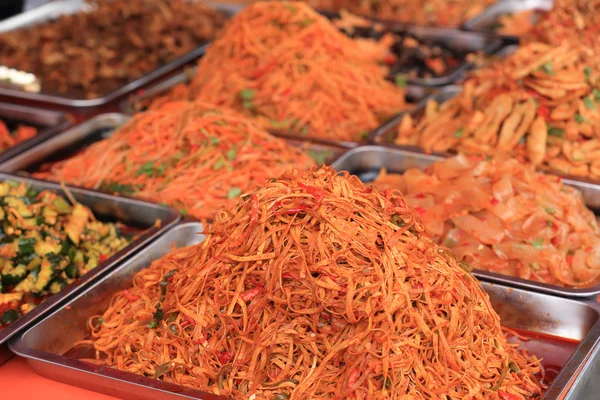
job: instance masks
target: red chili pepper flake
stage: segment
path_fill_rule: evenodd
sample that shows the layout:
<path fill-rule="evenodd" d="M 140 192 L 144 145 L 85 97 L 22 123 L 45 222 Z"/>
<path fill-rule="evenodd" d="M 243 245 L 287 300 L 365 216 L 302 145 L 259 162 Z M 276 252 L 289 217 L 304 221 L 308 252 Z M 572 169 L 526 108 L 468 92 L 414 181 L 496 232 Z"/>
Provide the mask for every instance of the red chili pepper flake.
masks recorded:
<path fill-rule="evenodd" d="M 501 390 L 498 390 L 498 394 L 501 400 L 519 400 L 519 397 L 513 394 L 508 393 Z"/>
<path fill-rule="evenodd" d="M 258 286 L 243 293 L 242 293 L 241 297 L 244 302 L 247 302 L 251 300 L 255 297 L 263 290 L 263 286 L 260 285 Z"/>
<path fill-rule="evenodd" d="M 492 198 L 490 202 L 492 205 L 496 205 L 500 203 L 499 202 L 497 199 L 493 198 Z"/>
<path fill-rule="evenodd" d="M 396 60 L 396 57 L 392 54 L 387 54 L 384 59 L 384 62 L 388 65 L 393 65 Z"/>
<path fill-rule="evenodd" d="M 473 256 L 476 257 L 480 257 L 480 254 L 478 253 L 474 253 Z"/>
<path fill-rule="evenodd" d="M 227 364 L 233 357 L 232 353 L 229 351 L 224 351 L 219 353 L 218 358 L 221 365 Z"/>
<path fill-rule="evenodd" d="M 420 207 L 416 207 L 415 210 L 421 215 L 422 215 L 426 214 L 426 210 L 424 208 Z"/>
<path fill-rule="evenodd" d="M 426 197 L 425 196 L 423 193 L 418 193 L 416 196 L 416 198 L 422 199 Z"/>
<path fill-rule="evenodd" d="M 139 299 L 140 297 L 140 296 L 132 294 L 129 290 L 130 289 L 127 289 L 123 291 L 123 295 L 130 301 L 128 302 L 133 302 Z"/>
<path fill-rule="evenodd" d="M 358 380 L 360 373 L 359 369 L 356 366 L 350 373 L 347 384 L 347 388 L 350 389 Z"/>
<path fill-rule="evenodd" d="M 569 255 L 566 257 L 566 261 L 569 266 L 571 266 L 573 261 L 573 255 Z"/>
<path fill-rule="evenodd" d="M 196 324 L 196 321 L 190 317 L 186 315 L 184 315 L 184 322 L 183 320 L 180 324 L 180 326 L 182 329 L 188 326 L 192 326 Z"/>
<path fill-rule="evenodd" d="M 557 247 L 560 245 L 560 240 L 558 236 L 554 237 L 551 241 L 552 244 Z"/>
<path fill-rule="evenodd" d="M 289 273 L 283 273 L 282 275 L 282 279 L 293 279 L 292 275 Z"/>
<path fill-rule="evenodd" d="M 585 252 L 590 253 L 592 251 L 592 247 L 587 247 L 585 250 Z"/>
<path fill-rule="evenodd" d="M 109 255 L 104 254 L 100 254 L 99 257 L 99 261 L 102 262 L 106 261 L 109 257 Z"/>
<path fill-rule="evenodd" d="M 542 117 L 547 121 L 549 120 L 550 116 L 550 111 L 548 107 L 543 105 L 540 105 L 537 110 L 536 112 L 537 114 L 538 115 Z"/>
<path fill-rule="evenodd" d="M 320 316 L 324 319 L 328 321 L 332 319 L 332 315 L 326 311 L 321 311 Z"/>

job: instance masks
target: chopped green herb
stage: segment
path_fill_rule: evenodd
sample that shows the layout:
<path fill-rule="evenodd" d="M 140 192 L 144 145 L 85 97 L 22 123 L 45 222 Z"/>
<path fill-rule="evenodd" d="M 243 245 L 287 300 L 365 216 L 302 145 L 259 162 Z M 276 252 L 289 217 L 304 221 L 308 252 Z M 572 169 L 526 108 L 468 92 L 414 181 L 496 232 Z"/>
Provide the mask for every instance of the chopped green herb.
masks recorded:
<path fill-rule="evenodd" d="M 305 19 L 305 20 L 301 22 L 301 26 L 306 27 L 307 27 L 313 23 L 314 21 L 313 19 L 309 18 Z"/>
<path fill-rule="evenodd" d="M 188 215 L 188 211 L 185 209 L 181 209 L 180 212 L 182 215 L 182 216 L 186 216 Z"/>
<path fill-rule="evenodd" d="M 531 243 L 534 248 L 539 249 L 543 246 L 544 242 L 543 238 L 540 238 L 536 239 Z"/>
<path fill-rule="evenodd" d="M 407 86 L 407 80 L 406 76 L 402 74 L 399 74 L 395 76 L 395 82 L 396 86 L 401 87 L 403 87 L 402 88 Z"/>
<path fill-rule="evenodd" d="M 154 374 L 154 378 L 159 378 L 163 375 L 169 371 L 169 366 L 170 362 L 169 362 L 162 364 L 156 369 Z"/>
<path fill-rule="evenodd" d="M 464 128 L 463 127 L 459 128 L 454 134 L 455 139 L 456 138 L 460 138 L 463 137 L 464 133 Z"/>
<path fill-rule="evenodd" d="M 156 168 L 156 174 L 160 176 L 165 175 L 166 171 L 166 167 L 165 164 L 162 164 Z"/>
<path fill-rule="evenodd" d="M 385 387 L 389 389 L 392 385 L 392 383 L 389 377 L 387 379 L 386 377 L 385 383 Z"/>
<path fill-rule="evenodd" d="M 592 92 L 592 93 L 594 97 L 595 102 L 600 102 L 600 90 L 596 89 L 595 88 Z"/>
<path fill-rule="evenodd" d="M 158 327 L 158 322 L 154 320 L 153 320 L 146 326 L 150 329 L 156 329 L 154 328 Z"/>
<path fill-rule="evenodd" d="M 227 196 L 228 199 L 232 199 L 239 196 L 242 192 L 243 191 L 239 188 L 237 187 L 233 187 L 229 189 Z"/>
<path fill-rule="evenodd" d="M 300 129 L 300 133 L 304 135 L 307 135 L 309 133 L 309 129 L 307 125 L 305 125 Z"/>
<path fill-rule="evenodd" d="M 217 137 L 210 137 L 209 140 L 211 145 L 213 145 L 213 146 L 219 143 L 219 138 Z"/>
<path fill-rule="evenodd" d="M 319 150 L 313 149 L 309 149 L 308 151 L 308 155 L 314 160 L 317 165 L 321 165 L 325 163 L 329 158 L 333 156 L 333 151 L 329 149 Z"/>
<path fill-rule="evenodd" d="M 561 128 L 555 127 L 548 124 L 547 125 L 547 132 L 549 136 L 560 137 L 558 138 L 563 138 L 565 134 L 565 130 Z"/>
<path fill-rule="evenodd" d="M 490 161 L 494 158 L 490 155 L 486 155 L 484 159 L 484 161 Z"/>
<path fill-rule="evenodd" d="M 590 97 L 586 97 L 584 100 L 584 104 L 587 109 L 592 110 L 596 108 L 595 104 L 594 103 Z"/>
<path fill-rule="evenodd" d="M 295 13 L 296 11 L 297 13 L 297 8 L 291 5 L 287 4 L 285 4 L 284 7 L 290 11 Z"/>
<path fill-rule="evenodd" d="M 509 362 L 509 368 L 510 372 L 520 373 L 520 369 L 517 364 L 513 361 Z"/>
<path fill-rule="evenodd" d="M 533 262 L 531 265 L 532 269 L 537 270 L 539 270 L 541 268 L 537 262 Z"/>
<path fill-rule="evenodd" d="M 254 108 L 254 103 L 253 105 L 252 101 L 244 100 L 243 103 L 243 107 L 247 109 L 251 109 Z"/>
<path fill-rule="evenodd" d="M 237 153 L 236 149 L 232 147 L 232 148 L 229 149 L 226 154 L 227 159 L 231 161 L 234 160 L 237 154 Z"/>
<path fill-rule="evenodd" d="M 173 335 L 178 335 L 178 331 L 176 326 L 174 324 L 170 324 L 172 325 L 169 325 L 169 329 Z"/>
<path fill-rule="evenodd" d="M 545 211 L 549 214 L 552 215 L 556 212 L 555 211 L 553 208 L 549 207 L 545 207 Z"/>
<path fill-rule="evenodd" d="M 154 163 L 151 161 L 144 163 L 137 171 L 136 170 L 135 177 L 140 177 L 138 176 L 145 175 L 152 176 L 152 175 L 154 171 Z"/>
<path fill-rule="evenodd" d="M 369 131 L 362 131 L 359 133 L 360 135 L 361 140 L 368 140 L 370 133 Z"/>
<path fill-rule="evenodd" d="M 96 325 L 97 328 L 101 327 L 105 320 L 101 317 L 99 318 L 98 319 Z"/>
<path fill-rule="evenodd" d="M 224 166 L 225 164 L 225 160 L 223 158 L 219 158 L 215 163 L 213 166 L 213 170 L 218 170 Z"/>
<path fill-rule="evenodd" d="M 552 68 L 552 62 L 550 61 L 542 66 L 543 71 L 547 74 L 554 74 L 554 72 Z"/>
<path fill-rule="evenodd" d="M 592 69 L 590 68 L 592 67 L 587 67 L 584 69 L 584 73 L 587 80 L 590 80 L 591 76 Z"/>
<path fill-rule="evenodd" d="M 242 89 L 240 92 L 240 97 L 244 100 L 251 100 L 254 98 L 255 94 L 253 90 L 251 89 Z"/>
<path fill-rule="evenodd" d="M 551 220 L 547 220 L 546 223 L 547 227 L 551 227 L 553 226 L 553 222 Z"/>
<path fill-rule="evenodd" d="M 217 120 L 216 122 L 215 120 L 215 124 L 216 124 L 220 126 L 225 126 L 227 125 L 225 121 L 221 120 Z"/>
<path fill-rule="evenodd" d="M 578 112 L 575 116 L 575 120 L 580 124 L 585 122 L 585 118 L 579 113 Z"/>
<path fill-rule="evenodd" d="M 19 314 L 16 310 L 12 309 L 5 311 L 0 318 L 0 323 L 3 324 L 7 325 L 12 323 L 18 319 L 19 318 Z"/>

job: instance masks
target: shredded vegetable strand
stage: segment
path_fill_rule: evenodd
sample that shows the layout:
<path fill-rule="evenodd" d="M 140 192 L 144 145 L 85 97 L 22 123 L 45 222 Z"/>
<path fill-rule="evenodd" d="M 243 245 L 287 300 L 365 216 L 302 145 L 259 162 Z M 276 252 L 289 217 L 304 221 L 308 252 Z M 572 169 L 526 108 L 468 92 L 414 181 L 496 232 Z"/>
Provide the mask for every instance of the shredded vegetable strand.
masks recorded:
<path fill-rule="evenodd" d="M 542 393 L 535 375 L 540 369 L 538 360 L 518 351 L 505 340 L 498 316 L 476 279 L 461 267 L 449 251 L 439 248 L 425 235 L 422 222 L 397 191 L 380 192 L 366 187 L 356 178 L 325 167 L 315 171 L 291 171 L 242 197 L 237 206 L 219 211 L 204 243 L 171 252 L 134 276 L 134 287 L 116 294 L 98 326 L 99 315 L 91 320 L 92 341 L 99 357 L 93 362 L 236 398 L 272 399 L 277 398 L 304 399 L 343 398 L 369 399 L 392 398 L 500 399 L 507 395 L 526 400 Z"/>

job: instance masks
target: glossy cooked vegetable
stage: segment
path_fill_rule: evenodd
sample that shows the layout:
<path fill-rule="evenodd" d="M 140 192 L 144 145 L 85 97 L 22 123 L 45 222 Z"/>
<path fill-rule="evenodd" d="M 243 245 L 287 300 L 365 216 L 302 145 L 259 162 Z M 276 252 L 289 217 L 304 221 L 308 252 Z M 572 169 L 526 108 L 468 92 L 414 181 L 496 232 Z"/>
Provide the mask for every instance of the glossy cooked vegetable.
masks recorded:
<path fill-rule="evenodd" d="M 440 105 L 430 100 L 423 115 L 414 118 L 407 114 L 399 126 L 396 144 L 422 146 L 426 151 L 441 152 L 447 151 L 489 155 L 507 153 L 545 169 L 565 174 L 600 179 L 600 65 L 596 56 L 588 49 L 582 46 L 563 45 L 558 47 L 540 43 L 529 43 L 501 61 L 471 73 L 470 77 L 464 82 L 462 93 Z"/>
<path fill-rule="evenodd" d="M 62 16 L 53 21 L 0 34 L 0 58 L 2 65 L 33 73 L 41 80 L 43 91 L 56 92 L 74 97 L 94 98 L 113 90 L 191 51 L 212 39 L 225 21 L 225 16 L 199 1 L 173 0 L 166 1 L 160 0 L 90 0 L 92 11 Z"/>
<path fill-rule="evenodd" d="M 2 225 L 0 232 L 0 329 L 26 314 L 47 297 L 58 292 L 63 288 L 96 267 L 103 261 L 128 244 L 129 240 L 121 235 L 116 224 L 98 222 L 88 208 L 78 203 L 72 205 L 64 198 L 50 191 L 39 192 L 23 183 L 5 181 L 0 183 L 0 220 Z"/>
<path fill-rule="evenodd" d="M 37 135 L 38 133 L 37 129 L 33 127 L 20 125 L 11 131 L 4 122 L 0 119 L 0 152 L 5 151 L 10 148 L 16 145 Z"/>
<path fill-rule="evenodd" d="M 164 97 L 155 101 L 155 106 L 171 100 L 198 100 L 230 108 L 242 113 L 261 127 L 270 131 L 342 141 L 359 141 L 366 138 L 369 132 L 407 107 L 404 88 L 386 80 L 387 68 L 384 62 L 391 43 L 385 40 L 379 42 L 372 39 L 354 40 L 339 31 L 331 22 L 304 3 L 296 2 L 259 2 L 245 8 L 231 19 L 220 37 L 207 50 L 199 65 L 191 84 L 180 86 Z"/>
<path fill-rule="evenodd" d="M 400 175 L 382 172 L 374 183 L 375 187 L 381 190 L 389 188 L 399 189 L 406 197 L 407 202 L 419 212 L 427 230 L 437 242 L 451 249 L 458 259 L 468 263 L 474 268 L 555 285 L 577 288 L 594 286 L 600 282 L 600 229 L 595 216 L 583 203 L 581 193 L 563 184 L 561 178 L 533 171 L 533 167 L 511 159 L 484 160 L 480 158 L 461 155 L 433 164 L 425 171 L 410 169 Z"/>
<path fill-rule="evenodd" d="M 221 210 L 202 244 L 175 250 L 136 275 L 131 288 L 115 294 L 106 312 L 91 319 L 92 339 L 78 344 L 92 343 L 98 353 L 94 363 L 179 384 L 238 399 L 414 399 L 418 398 L 473 399 L 532 399 L 543 392 L 535 374 L 540 372 L 539 361 L 508 343 L 488 298 L 476 279 L 460 265 L 449 251 L 436 247 L 425 233 L 420 218 L 397 191 L 380 192 L 367 187 L 356 178 L 327 167 L 310 171 L 290 171 L 242 197 L 235 206 Z"/>
<path fill-rule="evenodd" d="M 292 167 L 309 168 L 315 164 L 306 152 L 270 135 L 242 116 L 230 110 L 203 103 L 173 102 L 153 110 L 136 114 L 132 120 L 119 128 L 111 137 L 93 144 L 80 153 L 70 158 L 48 166 L 46 171 L 34 174 L 39 178 L 63 181 L 76 185 L 129 195 L 156 202 L 165 203 L 199 219 L 211 219 L 221 206 L 234 204 L 239 196 Z"/>

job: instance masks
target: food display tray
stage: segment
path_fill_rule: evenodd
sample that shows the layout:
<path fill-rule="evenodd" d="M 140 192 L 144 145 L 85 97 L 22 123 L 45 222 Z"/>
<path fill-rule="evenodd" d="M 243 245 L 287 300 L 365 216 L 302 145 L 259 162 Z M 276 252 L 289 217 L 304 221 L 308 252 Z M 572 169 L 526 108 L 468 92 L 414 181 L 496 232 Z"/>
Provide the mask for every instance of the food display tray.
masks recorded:
<path fill-rule="evenodd" d="M 90 317 L 101 313 L 106 309 L 113 294 L 131 286 L 134 274 L 146 267 L 154 260 L 168 253 L 174 244 L 179 247 L 199 243 L 205 238 L 197 233 L 203 230 L 200 223 L 183 223 L 176 226 L 141 252 L 126 261 L 29 330 L 11 342 L 11 349 L 17 354 L 26 358 L 36 371 L 45 377 L 102 393 L 127 399 L 197 399 L 214 400 L 223 398 L 135 374 L 96 365 L 76 359 L 74 355 L 84 356 L 86 349 L 74 349 L 75 343 L 88 337 L 87 322 Z M 563 368 L 542 398 L 546 400 L 559 399 L 570 391 L 580 391 L 593 378 L 589 372 L 597 354 L 596 348 L 600 333 L 600 314 L 598 303 L 576 301 L 484 282 L 483 287 L 489 295 L 493 306 L 499 314 L 504 326 L 534 335 L 548 335 L 571 344 L 568 351 L 558 351 L 552 344 L 528 345 L 528 350 L 539 357 L 547 357 Z"/>
<path fill-rule="evenodd" d="M 38 93 L 24 91 L 15 88 L 0 86 L 0 96 L 8 97 L 69 107 L 85 108 L 102 106 L 186 65 L 204 54 L 208 42 L 158 68 L 111 91 L 107 91 L 97 98 L 87 99 L 75 91 L 64 93 L 44 92 L 42 81 L 42 91 Z M 21 29 L 49 21 L 65 15 L 91 11 L 93 7 L 84 0 L 58 0 L 43 5 L 0 22 L 0 33 Z M 207 4 L 229 17 L 230 17 L 241 7 L 227 4 Z"/>
<path fill-rule="evenodd" d="M 554 4 L 554 0 L 502 0 L 488 7 L 485 11 L 469 20 L 463 24 L 463 28 L 470 31 L 494 31 L 498 18 L 504 15 L 511 15 L 522 11 L 533 10 L 542 12 L 551 10 Z M 539 19 L 539 15 L 533 14 L 531 22 L 535 23 Z"/>
<path fill-rule="evenodd" d="M 411 168 L 424 169 L 435 162 L 444 159 L 444 155 L 434 154 L 427 154 L 417 148 L 406 146 L 402 148 L 398 146 L 380 146 L 370 145 L 356 148 L 345 153 L 332 163 L 332 167 L 339 171 L 347 171 L 357 176 L 365 182 L 373 181 L 377 176 L 381 168 L 393 173 L 401 173 Z M 600 295 L 600 284 L 589 288 L 566 288 L 555 285 L 551 285 L 509 276 L 488 271 L 474 270 L 474 275 L 485 280 L 527 290 L 566 297 L 590 298 L 594 296 Z M 595 211 L 596 215 L 600 215 L 600 186 L 567 179 L 563 179 L 565 184 L 575 187 L 583 193 L 586 204 Z"/>
<path fill-rule="evenodd" d="M 401 122 L 404 115 L 408 113 L 415 119 L 420 118 L 424 113 L 426 102 L 424 101 L 411 110 L 401 114 L 380 128 L 372 132 L 369 142 L 372 144 L 377 144 L 381 145 L 385 148 L 396 148 L 404 151 L 416 153 L 418 157 L 431 157 L 431 163 L 444 157 L 453 157 L 455 154 L 449 152 L 441 153 L 425 153 L 422 148 L 416 146 L 398 145 L 393 144 L 396 136 L 398 127 Z M 582 193 L 585 204 L 600 215 L 600 182 L 585 178 L 562 174 L 549 171 L 548 172 L 563 178 L 563 182 L 578 189 Z M 461 90 L 461 86 L 449 86 L 429 97 L 439 103 L 442 103 L 457 95 Z M 507 55 L 516 50 L 517 46 L 508 46 L 501 50 L 501 53 Z"/>
<path fill-rule="evenodd" d="M 71 126 L 70 122 L 65 113 L 26 106 L 21 106 L 0 102 L 0 119 L 6 124 L 9 130 L 21 125 L 31 126 L 38 129 L 38 134 L 31 138 L 19 143 L 3 152 L 0 153 L 0 163 L 7 160 L 36 145 L 39 144 Z"/>
<path fill-rule="evenodd" d="M 0 171 L 12 173 L 22 172 L 26 173 L 35 172 L 44 164 L 65 159 L 76 154 L 81 150 L 93 143 L 109 137 L 117 127 L 129 121 L 132 116 L 116 113 L 109 113 L 99 115 L 72 127 L 56 135 L 50 139 L 19 154 L 7 160 L 0 164 Z M 312 142 L 285 137 L 286 141 L 290 144 L 305 149 L 319 164 L 323 163 L 328 164 L 346 151 L 345 147 Z"/>
<path fill-rule="evenodd" d="M 179 220 L 180 216 L 176 211 L 166 207 L 138 200 L 110 195 L 96 191 L 66 186 L 71 195 L 80 203 L 90 208 L 96 217 L 101 220 L 117 221 L 142 231 L 130 244 L 101 263 L 95 268 L 55 295 L 49 297 L 31 311 L 0 331 L 0 364 L 7 360 L 11 355 L 7 348 L 7 343 L 9 339 L 35 323 L 47 315 L 67 300 L 84 289 L 98 278 L 134 253 L 142 248 L 165 232 Z M 64 195 L 65 191 L 60 184 L 42 181 L 4 173 L 0 173 L 0 181 L 10 180 L 20 182 L 25 182 L 40 191 L 49 190 Z"/>

